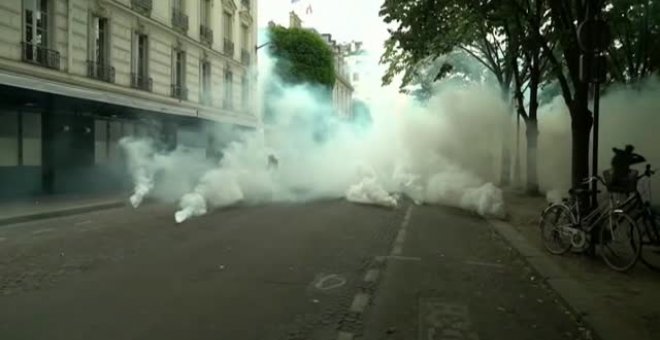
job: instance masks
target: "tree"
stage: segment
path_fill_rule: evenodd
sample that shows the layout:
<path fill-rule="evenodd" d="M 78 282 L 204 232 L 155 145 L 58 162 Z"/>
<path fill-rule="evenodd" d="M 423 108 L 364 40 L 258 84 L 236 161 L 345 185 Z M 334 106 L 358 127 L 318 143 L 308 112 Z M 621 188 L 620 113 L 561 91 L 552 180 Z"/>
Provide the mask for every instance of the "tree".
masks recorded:
<path fill-rule="evenodd" d="M 609 64 L 608 70 L 610 75 L 609 82 L 628 83 L 634 83 L 660 70 L 660 5 L 657 1 L 645 0 L 619 0 L 615 2 L 610 0 L 611 6 L 606 6 L 602 16 L 610 25 L 612 31 L 613 43 L 609 49 Z"/>
<path fill-rule="evenodd" d="M 498 1 L 494 0 L 461 0 L 439 1 L 435 0 L 407 1 L 386 0 L 380 13 L 386 23 L 398 25 L 396 29 L 390 30 L 391 36 L 386 43 L 386 50 L 380 62 L 388 64 L 388 69 L 383 79 L 384 83 L 390 83 L 396 73 L 403 73 L 401 89 L 412 83 L 421 86 L 417 91 L 427 96 L 429 79 L 437 80 L 434 74 L 420 74 L 420 70 L 431 60 L 436 61 L 439 57 L 460 52 L 470 56 L 483 65 L 495 78 L 500 87 L 503 99 L 509 102 L 512 83 L 517 104 L 517 114 L 524 119 L 527 126 L 527 188 L 530 193 L 538 193 L 536 158 L 538 131 L 536 115 L 538 104 L 537 96 L 543 73 L 548 66 L 537 40 L 526 37 L 532 23 L 540 30 L 545 13 L 541 1 L 525 0 Z M 509 174 L 510 152 L 505 142 L 502 163 L 502 184 L 508 184 Z M 456 68 L 452 62 L 437 71 L 438 76 L 450 75 Z M 525 15 L 536 20 L 529 23 L 516 17 L 519 10 L 523 10 Z M 529 113 L 525 109 L 523 93 L 529 89 Z"/>
<path fill-rule="evenodd" d="M 391 35 L 385 44 L 385 51 L 381 59 L 382 63 L 388 64 L 388 69 L 383 78 L 383 84 L 389 84 L 397 74 L 403 73 L 401 88 L 403 93 L 408 85 L 418 83 L 421 87 L 416 93 L 424 97 L 429 95 L 429 78 L 431 83 L 442 77 L 450 75 L 457 69 L 453 63 L 443 63 L 436 74 L 420 74 L 420 70 L 436 62 L 438 58 L 459 51 L 472 57 L 492 73 L 500 87 L 503 99 L 509 103 L 512 72 L 506 47 L 506 41 L 502 41 L 503 31 L 502 21 L 495 19 L 501 9 L 490 1 L 470 0 L 447 0 L 443 1 L 433 0 L 411 1 L 385 0 L 380 13 L 386 23 L 399 25 L 395 30 L 389 30 Z M 510 152 L 508 143 L 503 142 L 501 183 L 508 186 L 510 179 Z"/>
<path fill-rule="evenodd" d="M 276 73 L 285 83 L 296 84 L 306 83 L 314 85 L 319 85 L 329 89 L 333 88 L 336 80 L 335 75 L 333 51 L 319 35 L 313 31 L 307 29 L 297 28 L 286 28 L 279 26 L 274 26 L 269 28 L 270 38 L 270 52 L 277 59 L 275 67 Z"/>

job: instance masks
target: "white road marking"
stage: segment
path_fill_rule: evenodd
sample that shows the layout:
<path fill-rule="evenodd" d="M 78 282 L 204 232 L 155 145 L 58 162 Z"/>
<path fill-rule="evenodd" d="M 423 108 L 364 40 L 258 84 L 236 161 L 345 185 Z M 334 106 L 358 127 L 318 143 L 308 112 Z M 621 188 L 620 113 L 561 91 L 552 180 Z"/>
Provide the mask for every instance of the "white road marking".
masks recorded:
<path fill-rule="evenodd" d="M 77 222 L 73 225 L 78 226 L 89 224 L 93 222 L 90 220 L 86 220 L 84 221 Z"/>
<path fill-rule="evenodd" d="M 400 256 L 403 252 L 403 245 L 405 242 L 407 232 L 406 231 L 407 226 L 408 226 L 413 206 L 411 204 L 407 209 L 396 237 L 390 255 L 395 256 Z"/>
<path fill-rule="evenodd" d="M 344 277 L 334 274 L 329 275 L 321 276 L 314 285 L 316 289 L 324 290 L 328 290 L 340 287 L 346 284 L 346 280 Z"/>
<path fill-rule="evenodd" d="M 354 297 L 349 310 L 352 312 L 362 313 L 365 309 L 368 304 L 370 299 L 370 295 L 366 293 L 359 293 L 354 296 Z"/>
<path fill-rule="evenodd" d="M 420 257 L 400 256 L 392 255 L 388 255 L 390 256 L 379 256 L 376 258 L 382 261 L 387 260 L 395 260 L 414 261 L 421 261 L 421 259 Z"/>
<path fill-rule="evenodd" d="M 30 234 L 35 235 L 51 232 L 54 229 L 48 228 L 44 228 L 46 229 L 42 229 L 34 231 Z"/>
<path fill-rule="evenodd" d="M 364 280 L 366 282 L 376 282 L 378 278 L 379 274 L 379 270 L 377 269 L 369 269 L 365 275 Z"/>
<path fill-rule="evenodd" d="M 481 266 L 497 268 L 504 268 L 504 266 L 500 264 L 494 263 L 485 262 L 477 261 L 464 261 L 464 263 L 470 265 Z"/>
<path fill-rule="evenodd" d="M 354 335 L 355 334 L 351 333 L 340 331 L 338 335 L 337 340 L 352 340 L 354 339 Z"/>
<path fill-rule="evenodd" d="M 406 231 L 405 229 L 401 229 L 398 233 L 396 239 L 395 238 L 395 243 L 403 243 L 405 240 L 406 235 Z"/>
<path fill-rule="evenodd" d="M 454 339 L 477 340 L 478 337 L 472 328 L 468 307 L 462 304 L 447 303 L 435 300 L 420 300 L 419 328 L 418 331 L 419 339 Z"/>

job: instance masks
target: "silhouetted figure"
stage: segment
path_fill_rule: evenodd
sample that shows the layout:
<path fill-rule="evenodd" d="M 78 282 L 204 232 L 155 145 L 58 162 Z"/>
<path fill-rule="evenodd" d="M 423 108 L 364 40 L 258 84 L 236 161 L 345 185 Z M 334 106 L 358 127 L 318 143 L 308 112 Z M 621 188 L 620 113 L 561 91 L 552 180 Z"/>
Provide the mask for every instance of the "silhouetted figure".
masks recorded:
<path fill-rule="evenodd" d="M 610 186 L 618 191 L 628 191 L 635 190 L 636 177 L 637 173 L 633 171 L 631 171 L 630 166 L 636 164 L 646 162 L 646 159 L 641 155 L 634 153 L 634 146 L 627 144 L 624 150 L 613 148 L 614 156 L 611 161 L 612 171 L 612 177 Z"/>
<path fill-rule="evenodd" d="M 278 167 L 278 160 L 274 155 L 270 154 L 268 157 L 268 168 L 271 169 L 277 169 Z"/>

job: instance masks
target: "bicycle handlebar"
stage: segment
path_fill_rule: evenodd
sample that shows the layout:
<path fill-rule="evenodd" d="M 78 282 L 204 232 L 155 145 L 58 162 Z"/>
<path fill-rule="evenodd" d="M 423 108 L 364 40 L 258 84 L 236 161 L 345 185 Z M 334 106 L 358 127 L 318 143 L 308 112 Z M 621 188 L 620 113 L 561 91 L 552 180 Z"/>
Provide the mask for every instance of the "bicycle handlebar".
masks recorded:
<path fill-rule="evenodd" d="M 644 177 L 650 177 L 655 174 L 657 169 L 651 169 L 651 165 L 647 163 L 644 173 L 638 176 L 637 179 L 640 179 Z"/>
<path fill-rule="evenodd" d="M 591 176 L 593 177 L 589 177 L 582 181 L 581 184 L 586 185 L 586 184 L 590 184 L 595 181 L 597 181 L 604 185 L 605 185 L 605 183 L 603 179 L 599 176 Z"/>

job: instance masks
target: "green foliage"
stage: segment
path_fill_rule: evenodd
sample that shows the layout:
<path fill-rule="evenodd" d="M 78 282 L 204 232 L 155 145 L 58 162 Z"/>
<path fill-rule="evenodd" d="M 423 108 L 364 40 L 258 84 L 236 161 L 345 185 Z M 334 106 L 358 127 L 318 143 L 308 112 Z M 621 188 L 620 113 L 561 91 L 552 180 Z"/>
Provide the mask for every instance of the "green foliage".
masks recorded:
<path fill-rule="evenodd" d="M 498 5 L 499 1 L 476 0 L 385 0 L 380 12 L 385 22 L 396 27 L 390 30 L 390 37 L 385 44 L 385 51 L 380 62 L 388 65 L 388 69 L 383 78 L 383 84 L 389 84 L 397 74 L 403 74 L 401 89 L 404 90 L 407 85 L 419 83 L 420 71 L 440 57 L 459 50 L 471 56 L 493 73 L 500 84 L 506 88 L 511 80 L 511 76 L 505 48 L 501 41 L 504 31 L 501 18 L 510 10 L 505 6 Z M 434 79 L 452 74 L 450 72 L 439 72 L 438 75 L 423 74 L 420 76 Z"/>
<path fill-rule="evenodd" d="M 612 81 L 623 83 L 629 83 L 636 82 L 652 74 L 657 73 L 660 68 L 660 5 L 657 1 L 637 0 L 610 0 L 612 6 L 607 8 L 603 16 L 610 26 L 612 31 L 613 43 L 609 49 L 610 63 L 608 68 Z"/>
<path fill-rule="evenodd" d="M 307 83 L 315 85 L 320 85 L 327 88 L 333 88 L 335 81 L 335 73 L 333 52 L 323 39 L 316 33 L 310 30 L 298 28 L 286 28 L 278 26 L 269 28 L 270 38 L 270 51 L 273 56 L 277 58 L 277 63 L 275 67 L 277 73 L 280 78 L 287 83 L 296 84 Z"/>

